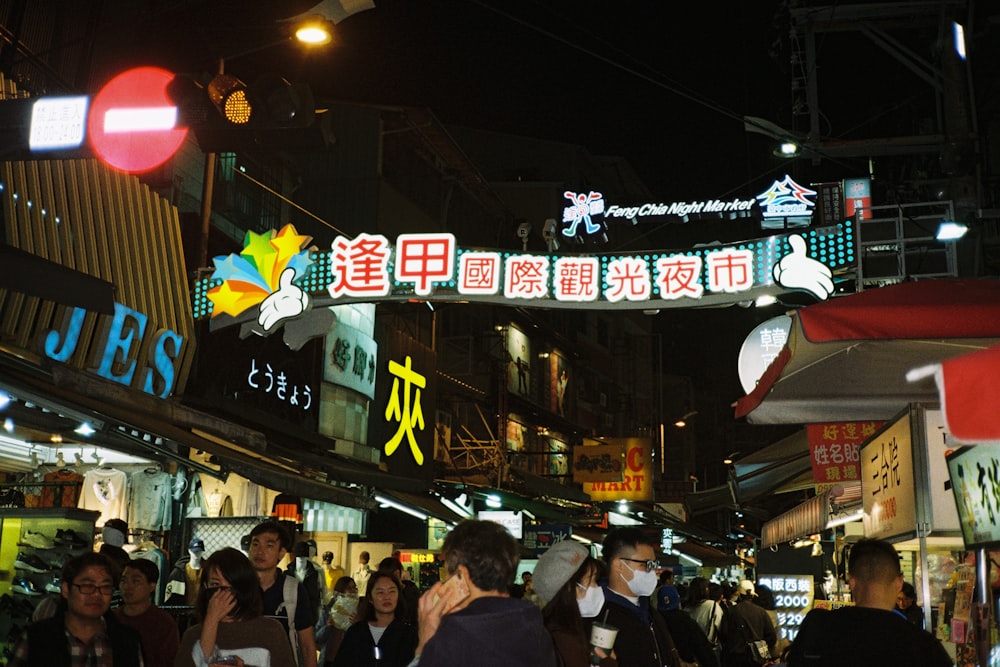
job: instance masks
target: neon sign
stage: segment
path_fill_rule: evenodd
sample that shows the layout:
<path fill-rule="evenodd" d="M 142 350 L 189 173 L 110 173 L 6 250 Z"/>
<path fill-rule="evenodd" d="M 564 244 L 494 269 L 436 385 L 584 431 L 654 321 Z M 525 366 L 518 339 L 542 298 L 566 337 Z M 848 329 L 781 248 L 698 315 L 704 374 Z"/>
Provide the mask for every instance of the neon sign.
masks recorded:
<path fill-rule="evenodd" d="M 809 197 L 815 197 L 817 192 L 800 185 L 793 181 L 790 176 L 786 175 L 782 181 L 774 181 L 767 190 L 756 196 L 764 218 L 808 217 L 812 215 L 816 202 Z"/>
<path fill-rule="evenodd" d="M 243 253 L 215 258 L 216 272 L 195 284 L 195 318 L 211 317 L 213 327 L 245 322 L 256 334 L 267 335 L 282 322 L 304 316 L 312 307 L 364 302 L 422 300 L 474 302 L 554 308 L 651 309 L 729 304 L 790 290 L 806 291 L 823 300 L 833 292 L 833 271 L 852 269 L 855 263 L 852 221 L 838 225 L 726 245 L 632 254 L 553 255 L 459 247 L 454 236 L 446 233 L 400 235 L 394 247 L 383 235 L 336 236 L 328 252 L 305 248 L 311 237 L 300 236 L 291 224 L 271 234 L 248 233 Z"/>

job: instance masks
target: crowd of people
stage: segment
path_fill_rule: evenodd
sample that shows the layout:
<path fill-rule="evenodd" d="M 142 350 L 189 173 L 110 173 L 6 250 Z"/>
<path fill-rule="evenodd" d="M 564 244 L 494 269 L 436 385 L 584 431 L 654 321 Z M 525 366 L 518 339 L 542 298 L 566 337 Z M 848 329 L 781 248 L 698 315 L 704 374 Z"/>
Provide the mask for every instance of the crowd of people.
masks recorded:
<path fill-rule="evenodd" d="M 815 610 L 807 615 L 794 642 L 781 642 L 769 589 L 746 580 L 727 587 L 698 577 L 679 587 L 668 569 L 657 578 L 656 544 L 639 528 L 617 528 L 606 535 L 601 561 L 580 543 L 569 539 L 551 546 L 540 558 L 533 572 L 516 585 L 520 547 L 504 528 L 492 522 L 468 520 L 449 533 L 442 546 L 443 578 L 423 593 L 406 577 L 398 557 L 388 557 L 372 570 L 365 552 L 353 577 L 332 566 L 332 554 L 323 554 L 323 567 L 310 563 L 308 548 L 294 547 L 296 562 L 283 572 L 278 565 L 292 549 L 288 532 L 280 523 L 265 520 L 250 533 L 246 552 L 228 546 L 201 560 L 195 606 L 198 622 L 180 633 L 175 619 L 152 603 L 159 572 L 151 561 L 134 560 L 121 567 L 104 553 L 87 553 L 68 561 L 62 573 L 60 602 L 51 615 L 30 625 L 7 663 L 12 667 L 167 667 L 320 667 L 435 667 L 475 665 L 482 667 L 665 667 L 741 667 L 785 660 L 790 667 L 813 665 L 951 665 L 942 645 L 897 607 L 909 601 L 895 550 L 888 543 L 864 539 L 851 549 L 848 574 L 854 605 L 833 611 Z M 112 594 L 120 595 L 121 605 L 111 610 Z"/>

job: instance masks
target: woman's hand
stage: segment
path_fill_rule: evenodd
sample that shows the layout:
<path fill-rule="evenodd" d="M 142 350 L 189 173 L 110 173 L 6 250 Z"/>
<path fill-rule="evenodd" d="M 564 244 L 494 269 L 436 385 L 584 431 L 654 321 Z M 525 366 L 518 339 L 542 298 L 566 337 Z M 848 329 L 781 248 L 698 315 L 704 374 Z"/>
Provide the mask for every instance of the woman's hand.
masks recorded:
<path fill-rule="evenodd" d="M 220 587 L 215 589 L 214 593 L 208 602 L 206 610 L 205 622 L 217 623 L 229 616 L 236 606 L 236 598 L 228 587 Z"/>

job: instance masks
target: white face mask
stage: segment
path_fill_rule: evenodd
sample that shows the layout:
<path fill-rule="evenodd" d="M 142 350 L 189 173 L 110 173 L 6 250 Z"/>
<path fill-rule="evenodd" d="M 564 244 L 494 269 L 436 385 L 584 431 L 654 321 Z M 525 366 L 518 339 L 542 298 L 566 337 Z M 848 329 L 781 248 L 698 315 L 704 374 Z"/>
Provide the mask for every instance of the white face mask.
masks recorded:
<path fill-rule="evenodd" d="M 656 588 L 657 580 L 657 576 L 655 572 L 648 572 L 644 570 L 632 570 L 632 579 L 626 581 L 628 587 L 633 594 L 638 597 L 643 597 L 650 596 Z M 624 580 L 624 575 L 619 574 Z"/>
<path fill-rule="evenodd" d="M 577 598 L 577 602 L 582 618 L 588 618 L 597 617 L 605 602 L 604 592 L 602 588 L 595 586 L 590 586 L 585 588 L 585 594 L 583 598 Z M 579 582 L 577 586 L 584 588 Z"/>

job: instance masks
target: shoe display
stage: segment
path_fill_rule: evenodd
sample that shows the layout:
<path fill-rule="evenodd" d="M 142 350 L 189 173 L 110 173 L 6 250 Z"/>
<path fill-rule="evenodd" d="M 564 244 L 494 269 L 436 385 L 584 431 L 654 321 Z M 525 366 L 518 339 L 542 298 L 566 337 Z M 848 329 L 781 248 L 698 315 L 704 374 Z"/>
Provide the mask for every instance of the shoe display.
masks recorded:
<path fill-rule="evenodd" d="M 24 533 L 21 540 L 21 544 L 29 546 L 38 549 L 51 549 L 55 547 L 55 542 L 50 538 L 39 532 L 33 532 L 29 530 Z"/>
<path fill-rule="evenodd" d="M 60 572 L 67 562 L 73 558 L 73 555 L 69 553 L 61 553 L 49 562 L 51 570 L 58 572 Z"/>
<path fill-rule="evenodd" d="M 12 583 L 11 590 L 12 592 L 30 596 L 39 596 L 44 594 L 29 580 L 22 578 L 15 578 Z"/>
<path fill-rule="evenodd" d="M 33 554 L 26 554 L 22 552 L 18 552 L 17 556 L 14 563 L 15 568 L 26 570 L 36 573 L 43 573 L 49 571 L 49 566 L 37 556 Z"/>
<path fill-rule="evenodd" d="M 81 548 L 88 546 L 87 541 L 80 537 L 71 529 L 57 529 L 56 537 L 56 541 L 65 546 L 69 546 L 74 549 Z"/>
<path fill-rule="evenodd" d="M 59 577 L 55 577 L 44 585 L 44 589 L 46 592 L 57 593 L 61 593 L 61 580 Z"/>

